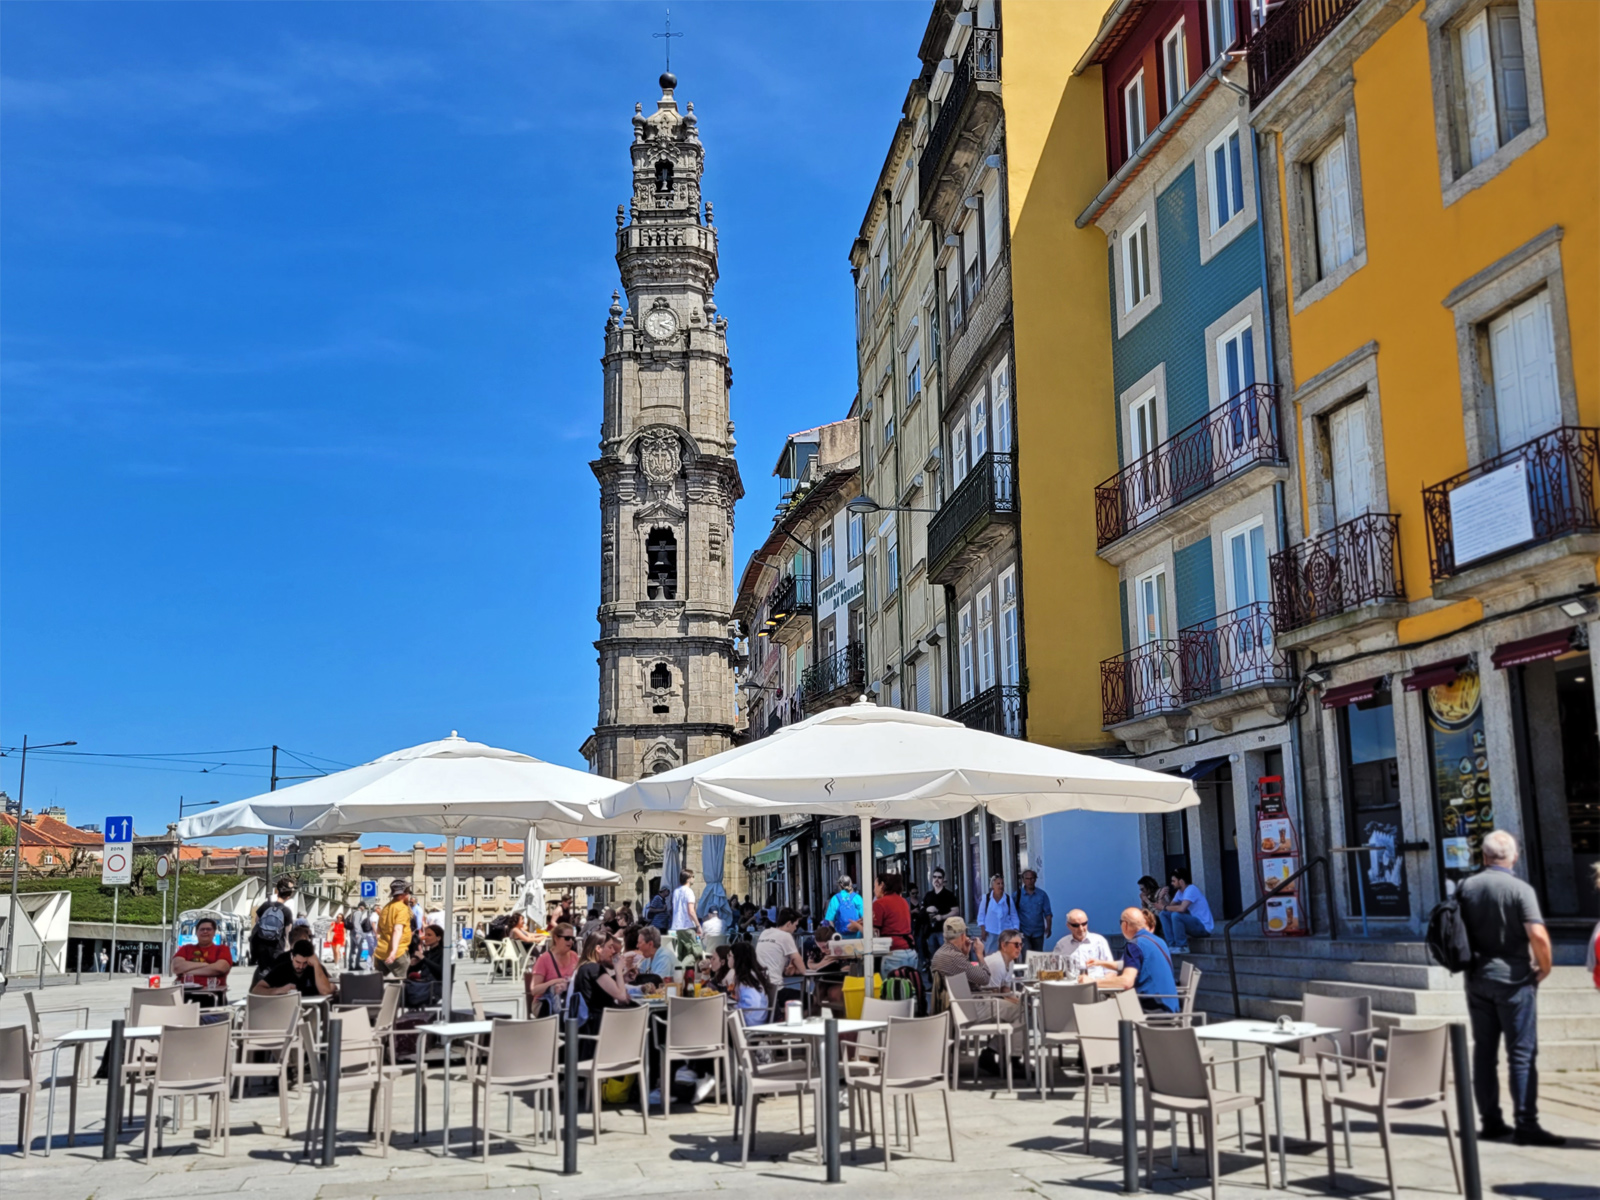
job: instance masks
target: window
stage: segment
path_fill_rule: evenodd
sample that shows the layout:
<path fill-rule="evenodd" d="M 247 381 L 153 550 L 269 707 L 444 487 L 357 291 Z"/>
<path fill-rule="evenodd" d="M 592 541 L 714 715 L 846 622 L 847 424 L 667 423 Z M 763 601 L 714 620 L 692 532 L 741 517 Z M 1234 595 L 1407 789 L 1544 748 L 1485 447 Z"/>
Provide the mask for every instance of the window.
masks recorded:
<path fill-rule="evenodd" d="M 879 593 L 877 571 L 877 554 L 873 551 L 868 551 L 866 558 L 866 565 L 864 573 L 868 590 L 868 605 L 875 609 L 878 605 L 878 599 Z"/>
<path fill-rule="evenodd" d="M 991 173 L 983 191 L 983 224 L 985 273 L 993 269 L 1000 256 L 1003 246 L 1003 225 L 1001 184 L 998 173 Z"/>
<path fill-rule="evenodd" d="M 1211 179 L 1211 212 L 1213 232 L 1219 230 L 1244 209 L 1244 191 L 1240 132 L 1236 124 L 1208 147 Z"/>
<path fill-rule="evenodd" d="M 1185 49 L 1185 23 L 1180 19 L 1169 34 L 1162 41 L 1162 54 L 1165 112 L 1171 112 L 1178 104 L 1188 89 L 1187 67 Z"/>
<path fill-rule="evenodd" d="M 652 690 L 663 690 L 672 688 L 672 674 L 669 666 L 664 663 L 657 663 L 652 669 L 650 677 L 650 686 Z"/>
<path fill-rule="evenodd" d="M 673 188 L 673 167 L 670 161 L 661 161 L 656 164 L 655 171 L 655 189 L 657 193 L 670 193 Z"/>
<path fill-rule="evenodd" d="M 1224 401 L 1237 396 L 1255 383 L 1255 364 L 1253 330 L 1251 321 L 1247 318 L 1242 324 L 1227 332 L 1217 339 L 1216 348 L 1221 395 L 1219 399 Z"/>
<path fill-rule="evenodd" d="M 917 206 L 909 192 L 901 200 L 902 218 L 901 241 L 902 247 L 910 242 L 916 227 Z"/>
<path fill-rule="evenodd" d="M 958 424 L 951 429 L 951 465 L 952 487 L 959 485 L 964 479 L 968 471 L 967 437 L 965 424 Z"/>
<path fill-rule="evenodd" d="M 1313 160 L 1311 167 L 1315 216 L 1315 232 L 1319 278 L 1328 278 L 1355 254 L 1349 172 L 1345 138 L 1340 136 Z"/>
<path fill-rule="evenodd" d="M 864 522 L 862 514 L 850 513 L 847 519 L 847 549 L 849 561 L 853 561 L 861 558 L 864 544 Z"/>
<path fill-rule="evenodd" d="M 1164 568 L 1158 568 L 1136 580 L 1136 627 L 1135 636 L 1139 645 L 1164 640 L 1168 635 L 1168 624 L 1166 612 L 1167 585 Z"/>
<path fill-rule="evenodd" d="M 481 894 L 483 898 L 493 898 L 496 889 L 495 885 L 495 881 L 493 877 L 483 877 L 481 881 Z"/>
<path fill-rule="evenodd" d="M 1144 86 L 1144 73 L 1142 68 L 1123 89 L 1124 129 L 1126 141 L 1126 156 L 1131 157 L 1143 143 L 1147 135 Z"/>
<path fill-rule="evenodd" d="M 922 380 L 920 366 L 920 348 L 915 343 L 906 356 L 906 402 L 908 407 L 920 400 L 922 389 Z"/>
<path fill-rule="evenodd" d="M 879 279 L 878 290 L 880 298 L 885 298 L 889 296 L 891 284 L 890 277 L 890 256 L 886 247 L 879 249 L 877 256 L 877 267 Z"/>
<path fill-rule="evenodd" d="M 964 703 L 974 696 L 973 630 L 971 604 L 961 606 L 958 614 L 959 648 L 959 672 L 961 699 Z"/>
<path fill-rule="evenodd" d="M 990 377 L 994 427 L 994 450 L 999 453 L 1009 453 L 1012 448 L 1012 413 L 1010 401 L 1009 360 L 1005 357 L 993 370 Z"/>
<path fill-rule="evenodd" d="M 55 861 L 54 854 L 46 852 L 41 855 L 41 863 L 44 865 L 53 865 Z"/>
<path fill-rule="evenodd" d="M 1151 294 L 1151 281 L 1148 219 L 1142 215 L 1123 238 L 1124 282 L 1124 310 L 1130 312 Z"/>
<path fill-rule="evenodd" d="M 1259 519 L 1254 522 L 1230 531 L 1225 536 L 1226 558 L 1226 601 L 1229 610 L 1270 600 L 1267 554 L 1263 521 Z"/>
<path fill-rule="evenodd" d="M 1487 328 L 1498 446 L 1502 452 L 1528 442 L 1562 425 L 1562 406 L 1557 384 L 1555 349 L 1548 288 L 1490 320 Z"/>
<path fill-rule="evenodd" d="M 468 879 L 464 878 L 459 878 L 456 880 L 455 895 L 456 900 L 466 900 L 468 897 Z"/>
<path fill-rule="evenodd" d="M 926 326 L 928 333 L 930 359 L 936 363 L 940 352 L 939 335 L 939 325 L 936 309 L 930 308 L 926 314 Z"/>
<path fill-rule="evenodd" d="M 963 301 L 964 305 L 969 307 L 976 296 L 982 281 L 981 252 L 981 218 L 975 215 L 966 221 L 961 234 Z"/>
<path fill-rule="evenodd" d="M 885 569 L 886 575 L 884 591 L 885 599 L 895 595 L 898 591 L 900 572 L 897 531 L 892 527 L 887 538 L 885 554 Z"/>
<path fill-rule="evenodd" d="M 825 580 L 831 578 L 834 573 L 834 545 L 833 530 L 831 525 L 822 532 L 819 543 L 818 560 L 819 565 L 818 569 L 820 578 Z"/>
<path fill-rule="evenodd" d="M 969 415 L 972 464 L 975 468 L 988 451 L 988 425 L 985 399 L 981 390 L 969 406 Z"/>
<path fill-rule="evenodd" d="M 651 530 L 646 542 L 647 574 L 647 597 L 652 600 L 671 600 L 676 598 L 677 560 L 675 535 L 668 529 L 656 528 Z"/>
<path fill-rule="evenodd" d="M 1456 37 L 1459 68 L 1462 126 L 1460 134 L 1468 166 L 1478 165 L 1530 125 L 1528 89 L 1520 20 L 1517 5 L 1495 5 L 1483 10 L 1460 27 Z"/>
<path fill-rule="evenodd" d="M 1130 403 L 1128 413 L 1128 461 L 1133 462 L 1153 454 L 1158 441 L 1156 403 L 1156 392 L 1152 391 Z"/>
<path fill-rule="evenodd" d="M 1334 410 L 1329 416 L 1327 422 L 1335 523 L 1342 524 L 1369 511 L 1372 505 L 1372 456 L 1367 431 L 1365 405 L 1359 399 Z"/>
<path fill-rule="evenodd" d="M 1015 568 L 1010 568 L 1000 575 L 998 583 L 1000 602 L 1000 683 L 1007 685 L 1017 685 L 1020 680 L 1020 631 Z"/>
<path fill-rule="evenodd" d="M 444 893 L 444 884 L 442 878 L 436 878 L 431 880 L 430 893 L 432 899 L 437 900 L 442 900 Z"/>
<path fill-rule="evenodd" d="M 978 678 L 977 685 L 980 691 L 993 687 L 995 683 L 995 652 L 992 590 L 986 586 L 978 593 L 977 604 L 978 638 L 977 642 Z"/>
<path fill-rule="evenodd" d="M 892 410 L 884 421 L 883 432 L 883 444 L 881 448 L 881 453 L 887 453 L 896 437 L 896 422 Z"/>
<path fill-rule="evenodd" d="M 944 270 L 946 289 L 946 305 L 951 331 L 958 330 L 964 320 L 964 315 L 960 291 L 961 263 L 961 252 L 958 246 L 956 256 Z"/>
<path fill-rule="evenodd" d="M 1209 53 L 1213 61 L 1227 51 L 1233 44 L 1236 38 L 1234 7 L 1234 0 L 1206 0 L 1209 41 Z"/>

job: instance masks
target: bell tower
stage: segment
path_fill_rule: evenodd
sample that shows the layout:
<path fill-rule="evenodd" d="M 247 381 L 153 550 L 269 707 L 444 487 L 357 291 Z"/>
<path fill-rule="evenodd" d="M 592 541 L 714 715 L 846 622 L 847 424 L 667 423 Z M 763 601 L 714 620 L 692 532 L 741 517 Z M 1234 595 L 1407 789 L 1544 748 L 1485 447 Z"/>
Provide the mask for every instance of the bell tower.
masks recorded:
<path fill-rule="evenodd" d="M 712 292 L 718 277 L 717 235 L 711 206 L 700 197 L 704 155 L 692 103 L 680 113 L 671 72 L 661 75 L 662 95 L 648 118 L 636 104 L 631 150 L 633 185 L 631 203 L 617 206 L 617 253 L 623 291 L 614 292 L 605 328 L 604 403 L 599 457 L 590 464 L 600 486 L 599 721 L 583 749 L 593 771 L 629 782 L 728 749 L 735 725 L 732 535 L 735 503 L 743 494 L 730 415 L 727 320 L 718 315 Z M 597 858 L 624 877 L 618 897 L 646 901 L 646 879 L 660 872 L 661 837 L 645 834 L 607 837 Z M 730 838 L 727 881 L 730 891 L 742 873 Z M 698 868 L 699 838 L 690 838 L 691 866 Z"/>

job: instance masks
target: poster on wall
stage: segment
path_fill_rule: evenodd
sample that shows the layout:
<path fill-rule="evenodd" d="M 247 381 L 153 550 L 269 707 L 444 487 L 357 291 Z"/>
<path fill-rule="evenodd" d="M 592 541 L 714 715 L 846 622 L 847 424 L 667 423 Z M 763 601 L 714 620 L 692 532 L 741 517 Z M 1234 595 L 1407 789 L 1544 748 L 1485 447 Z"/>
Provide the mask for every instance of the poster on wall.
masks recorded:
<path fill-rule="evenodd" d="M 1479 674 L 1470 670 L 1461 672 L 1454 681 L 1426 689 L 1425 709 L 1430 749 L 1432 782 L 1445 871 L 1467 874 L 1481 867 L 1481 839 L 1495 828 Z"/>

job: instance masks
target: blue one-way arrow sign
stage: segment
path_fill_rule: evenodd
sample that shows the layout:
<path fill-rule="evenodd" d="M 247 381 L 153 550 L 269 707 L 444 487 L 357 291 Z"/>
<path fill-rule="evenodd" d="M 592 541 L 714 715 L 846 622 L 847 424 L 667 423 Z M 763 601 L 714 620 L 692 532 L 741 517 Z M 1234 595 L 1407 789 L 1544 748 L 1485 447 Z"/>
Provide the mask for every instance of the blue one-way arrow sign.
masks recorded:
<path fill-rule="evenodd" d="M 103 839 L 106 844 L 123 843 L 131 843 L 133 839 L 133 825 L 132 818 L 128 816 L 114 816 L 106 818 L 103 828 L 104 830 Z"/>

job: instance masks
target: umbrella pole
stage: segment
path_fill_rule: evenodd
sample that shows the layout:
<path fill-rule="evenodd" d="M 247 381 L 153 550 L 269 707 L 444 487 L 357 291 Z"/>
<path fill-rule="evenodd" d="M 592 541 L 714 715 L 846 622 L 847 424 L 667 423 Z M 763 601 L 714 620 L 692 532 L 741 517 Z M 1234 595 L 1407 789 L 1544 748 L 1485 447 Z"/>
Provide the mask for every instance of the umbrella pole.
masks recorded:
<path fill-rule="evenodd" d="M 444 915 L 445 921 L 441 987 L 443 1012 L 440 1020 L 449 1023 L 453 1010 L 453 963 L 455 947 L 451 935 L 453 924 L 453 914 L 456 838 L 450 835 L 446 841 Z"/>
<path fill-rule="evenodd" d="M 862 935 L 864 939 L 864 996 L 873 996 L 874 958 L 872 951 L 873 926 L 872 921 L 872 901 L 874 893 L 874 848 L 872 840 L 870 814 L 860 817 L 861 827 L 860 833 L 862 870 L 861 891 L 863 915 L 862 920 Z"/>

